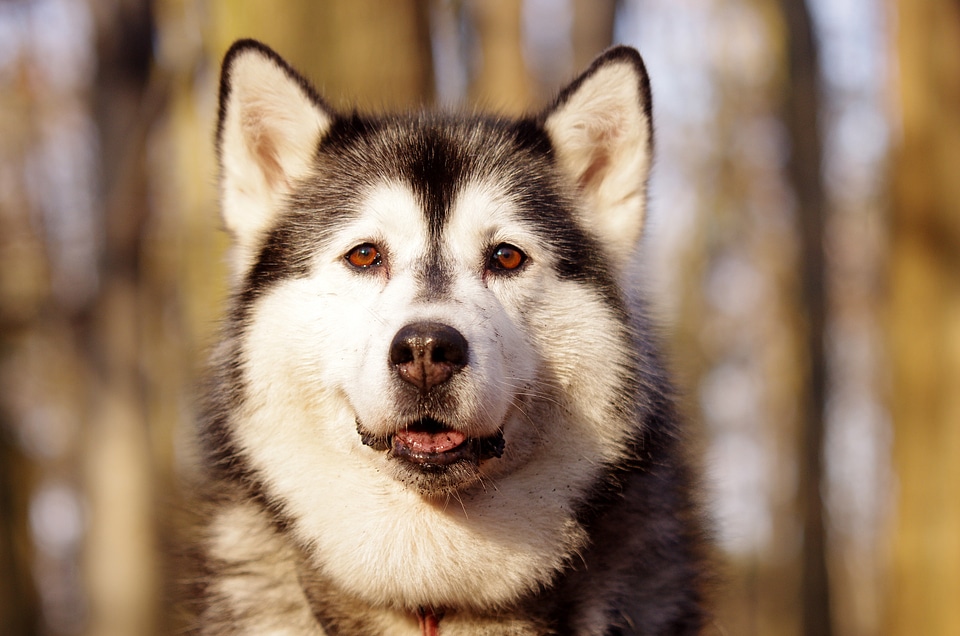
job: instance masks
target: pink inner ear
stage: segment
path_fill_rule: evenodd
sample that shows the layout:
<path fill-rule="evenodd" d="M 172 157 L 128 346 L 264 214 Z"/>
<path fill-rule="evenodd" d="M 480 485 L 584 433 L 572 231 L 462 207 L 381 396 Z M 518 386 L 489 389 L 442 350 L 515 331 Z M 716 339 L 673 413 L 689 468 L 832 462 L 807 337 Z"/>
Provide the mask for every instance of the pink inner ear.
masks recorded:
<path fill-rule="evenodd" d="M 610 156 L 606 149 L 601 147 L 594 149 L 589 162 L 586 168 L 580 176 L 578 181 L 578 185 L 581 190 L 587 190 L 596 189 L 603 178 L 606 172 L 610 162 Z"/>
<path fill-rule="evenodd" d="M 242 115 L 242 128 L 249 147 L 266 180 L 269 187 L 274 190 L 286 185 L 287 179 L 279 160 L 276 146 L 259 110 L 255 108 L 246 108 Z"/>
<path fill-rule="evenodd" d="M 583 126 L 583 133 L 584 137 L 580 142 L 578 152 L 583 153 L 589 153 L 588 160 L 577 178 L 578 187 L 583 191 L 597 190 L 604 179 L 609 173 L 617 145 L 624 143 L 622 128 L 627 125 L 622 116 L 617 113 L 602 113 L 598 111 L 590 124 Z"/>

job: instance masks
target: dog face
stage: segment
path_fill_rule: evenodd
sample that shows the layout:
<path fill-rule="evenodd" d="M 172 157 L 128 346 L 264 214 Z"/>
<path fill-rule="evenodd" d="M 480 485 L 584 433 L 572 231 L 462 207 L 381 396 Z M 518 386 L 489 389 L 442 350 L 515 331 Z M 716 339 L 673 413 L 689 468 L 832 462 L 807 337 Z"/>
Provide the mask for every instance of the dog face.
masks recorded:
<path fill-rule="evenodd" d="M 548 256 L 533 234 L 518 223 L 511 202 L 498 200 L 502 192 L 481 183 L 466 186 L 454 196 L 444 226 L 430 230 L 423 201 L 410 182 L 393 175 L 362 188 L 348 204 L 355 212 L 339 220 L 320 246 L 308 240 L 300 245 L 309 273 L 274 286 L 252 311 L 247 354 L 265 386 L 274 378 L 284 378 L 302 405 L 308 395 L 316 412 L 326 414 L 334 404 L 344 415 L 310 421 L 306 437 L 318 436 L 339 454 L 354 455 L 424 494 L 435 495 L 467 487 L 507 461 L 521 461 L 523 445 L 514 428 L 529 428 L 522 414 L 532 406 L 539 363 L 523 308 L 532 306 L 550 271 Z M 316 210 L 326 195 L 310 188 L 307 209 Z M 507 435 L 516 441 L 504 457 Z M 250 443 L 258 448 L 270 442 L 265 439 Z M 300 227 L 295 234 L 315 236 Z"/>
<path fill-rule="evenodd" d="M 636 378 L 620 278 L 641 231 L 650 146 L 649 97 L 645 75 L 636 53 L 618 48 L 603 57 L 538 118 L 517 121 L 437 115 L 366 117 L 337 115 L 277 56 L 257 43 L 241 42 L 230 51 L 224 64 L 218 141 L 224 221 L 234 237 L 235 302 L 220 360 L 242 405 L 224 417 L 229 456 L 280 504 L 306 544 L 316 545 L 324 566 L 345 588 L 372 600 L 456 597 L 494 605 L 548 578 L 584 540 L 575 520 L 577 505 L 604 466 L 616 463 L 632 433 Z M 431 555 L 412 557 L 411 546 L 455 546 L 471 542 L 468 556 L 439 561 Z M 462 515 L 445 507 L 449 496 L 459 499 Z M 387 588 L 407 579 L 419 585 Z M 383 511 L 408 515 L 402 523 Z"/>
<path fill-rule="evenodd" d="M 614 288 L 600 247 L 571 219 L 572 200 L 542 154 L 520 145 L 513 134 L 486 123 L 429 125 L 415 135 L 398 133 L 410 124 L 398 121 L 353 137 L 317 164 L 315 175 L 297 191 L 262 262 L 302 264 L 302 271 L 269 288 L 269 296 L 254 303 L 247 354 L 265 386 L 274 378 L 285 378 L 301 397 L 275 400 L 287 406 L 316 395 L 318 413 L 329 413 L 331 403 L 345 406 L 351 417 L 309 422 L 309 431 L 345 452 L 357 453 L 423 494 L 436 495 L 464 489 L 487 476 L 493 479 L 521 463 L 545 432 L 538 429 L 568 392 L 557 385 L 584 384 L 598 362 L 577 342 L 559 342 L 586 332 L 575 325 L 582 315 L 598 313 L 600 324 L 610 324 L 611 301 L 597 292 Z M 454 159 L 445 168 L 429 164 L 430 155 Z M 344 166 L 365 165 L 358 180 L 355 168 L 345 175 Z M 266 437 L 249 444 L 257 449 L 271 443 Z"/>

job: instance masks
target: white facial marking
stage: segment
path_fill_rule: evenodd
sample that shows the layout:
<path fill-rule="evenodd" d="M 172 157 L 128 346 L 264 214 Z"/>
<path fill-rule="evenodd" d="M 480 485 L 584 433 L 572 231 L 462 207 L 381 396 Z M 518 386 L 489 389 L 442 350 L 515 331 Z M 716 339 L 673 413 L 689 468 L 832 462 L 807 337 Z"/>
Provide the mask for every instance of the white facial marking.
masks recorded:
<path fill-rule="evenodd" d="M 304 545 L 312 545 L 318 566 L 341 587 L 377 605 L 402 604 L 410 609 L 422 604 L 475 607 L 507 603 L 549 579 L 586 540 L 571 505 L 592 483 L 604 460 L 617 458 L 623 438 L 607 401 L 609 378 L 588 377 L 597 364 L 583 348 L 581 331 L 597 334 L 596 324 L 610 324 L 610 309 L 583 285 L 560 280 L 537 234 L 522 223 L 510 198 L 495 183 L 468 183 L 455 198 L 443 233 L 440 253 L 451 280 L 449 294 L 436 302 L 423 302 L 418 275 L 432 247 L 423 212 L 412 190 L 400 183 L 384 183 L 363 194 L 359 217 L 341 228 L 317 254 L 310 276 L 284 280 L 267 289 L 252 308 L 244 353 L 248 400 L 236 436 L 271 495 L 282 501 Z M 394 459 L 361 443 L 355 420 L 377 434 L 391 434 L 405 423 L 397 417 L 396 375 L 388 361 L 390 342 L 402 326 L 421 320 L 439 321 L 458 330 L 468 340 L 470 352 L 450 424 L 470 436 L 488 436 L 502 427 L 506 441 L 505 456 L 482 463 L 480 481 L 443 502 L 425 497 L 395 478 Z M 522 271 L 502 277 L 484 270 L 491 249 L 503 241 L 516 246 L 529 256 Z M 384 266 L 374 271 L 352 269 L 342 256 L 361 243 L 374 243 L 384 256 Z"/>

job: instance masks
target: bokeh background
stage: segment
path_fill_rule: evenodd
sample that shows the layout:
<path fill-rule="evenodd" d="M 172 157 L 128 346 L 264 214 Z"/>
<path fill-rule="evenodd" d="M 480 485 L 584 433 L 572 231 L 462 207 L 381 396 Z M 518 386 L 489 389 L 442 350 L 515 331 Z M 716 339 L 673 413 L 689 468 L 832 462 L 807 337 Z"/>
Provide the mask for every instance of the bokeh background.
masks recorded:
<path fill-rule="evenodd" d="M 658 157 L 653 176 L 651 218 L 637 276 L 653 297 L 704 466 L 704 500 L 714 519 L 721 572 L 712 635 L 955 636 L 960 633 L 960 4 L 954 0 L 237 0 L 5 0 L 0 3 L 0 634 L 121 636 L 159 634 L 174 628 L 164 604 L 160 529 L 180 471 L 190 467 L 195 388 L 225 294 L 224 237 L 218 226 L 213 138 L 219 60 L 234 38 L 252 36 L 268 42 L 315 82 L 332 104 L 365 108 L 481 107 L 516 113 L 539 107 L 597 53 L 615 41 L 639 47 L 652 76 Z"/>

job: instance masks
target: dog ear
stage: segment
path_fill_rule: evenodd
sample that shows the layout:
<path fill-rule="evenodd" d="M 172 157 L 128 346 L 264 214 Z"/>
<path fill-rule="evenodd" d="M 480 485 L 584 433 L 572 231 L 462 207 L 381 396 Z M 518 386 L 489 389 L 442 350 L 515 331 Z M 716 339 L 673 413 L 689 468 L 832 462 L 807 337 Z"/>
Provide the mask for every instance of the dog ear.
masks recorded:
<path fill-rule="evenodd" d="M 629 47 L 617 46 L 597 57 L 589 69 L 562 91 L 552 106 L 541 115 L 541 122 L 553 145 L 560 166 L 577 185 L 584 201 L 587 226 L 608 246 L 612 248 L 621 263 L 625 263 L 641 234 L 645 215 L 646 185 L 651 165 L 652 143 L 651 98 L 648 77 L 639 52 Z"/>
<path fill-rule="evenodd" d="M 242 272 L 252 264 L 263 235 L 297 180 L 308 174 L 318 143 L 333 121 L 333 115 L 306 80 L 295 71 L 271 49 L 253 40 L 240 40 L 231 47 L 225 56 L 221 74 L 217 147 L 219 162 L 222 217 L 235 242 L 235 271 Z"/>

